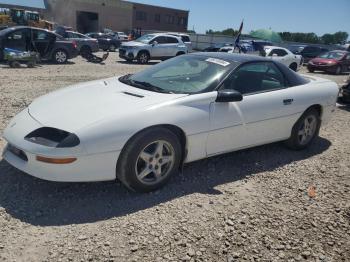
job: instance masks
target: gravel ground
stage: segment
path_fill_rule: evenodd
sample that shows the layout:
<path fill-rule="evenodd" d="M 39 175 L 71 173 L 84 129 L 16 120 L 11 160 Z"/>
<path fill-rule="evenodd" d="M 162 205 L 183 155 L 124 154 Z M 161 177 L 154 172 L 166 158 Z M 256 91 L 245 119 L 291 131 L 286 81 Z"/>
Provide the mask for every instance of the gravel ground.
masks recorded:
<path fill-rule="evenodd" d="M 299 152 L 289 151 L 281 143 L 277 143 L 215 157 L 189 164 L 185 168 L 183 173 L 173 178 L 169 184 L 161 190 L 148 194 L 131 193 L 117 182 L 71 184 L 42 181 L 29 176 L 13 168 L 0 158 L 0 261 L 305 261 L 350 261 L 350 106 L 339 105 L 330 124 L 321 129 L 320 136 L 309 149 Z M 77 57 L 71 64 L 61 66 L 48 64 L 36 69 L 11 69 L 0 65 L 0 133 L 4 129 L 10 119 L 36 97 L 73 83 L 139 71 L 146 66 L 124 63 L 118 60 L 116 54 L 112 54 L 105 65 L 90 64 Z M 321 75 L 341 83 L 346 76 Z M 0 139 L 0 151 L 4 146 L 4 141 Z"/>

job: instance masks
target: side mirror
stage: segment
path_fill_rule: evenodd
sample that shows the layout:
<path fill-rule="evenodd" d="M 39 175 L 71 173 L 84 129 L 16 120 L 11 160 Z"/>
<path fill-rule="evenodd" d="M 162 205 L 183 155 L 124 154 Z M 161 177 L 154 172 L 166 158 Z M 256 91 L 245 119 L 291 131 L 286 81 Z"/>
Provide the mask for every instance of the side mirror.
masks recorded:
<path fill-rule="evenodd" d="M 273 57 L 277 57 L 278 55 L 274 53 L 272 56 Z"/>
<path fill-rule="evenodd" d="M 216 102 L 235 102 L 242 101 L 243 99 L 243 97 L 241 93 L 235 90 L 231 89 L 222 89 L 224 90 L 219 90 L 217 95 Z"/>
<path fill-rule="evenodd" d="M 156 42 L 155 40 L 153 43 L 152 41 L 152 46 L 154 46 L 158 44 L 157 40 Z"/>

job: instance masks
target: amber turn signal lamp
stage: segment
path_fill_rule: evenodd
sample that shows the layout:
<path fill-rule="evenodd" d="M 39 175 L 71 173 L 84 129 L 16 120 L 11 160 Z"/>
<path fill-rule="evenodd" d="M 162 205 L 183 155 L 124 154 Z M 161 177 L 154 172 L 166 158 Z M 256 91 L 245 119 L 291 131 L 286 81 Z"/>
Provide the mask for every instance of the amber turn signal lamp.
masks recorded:
<path fill-rule="evenodd" d="M 77 160 L 77 158 L 51 158 L 39 156 L 36 156 L 36 160 L 39 161 L 47 163 L 56 164 L 68 164 L 73 162 Z"/>

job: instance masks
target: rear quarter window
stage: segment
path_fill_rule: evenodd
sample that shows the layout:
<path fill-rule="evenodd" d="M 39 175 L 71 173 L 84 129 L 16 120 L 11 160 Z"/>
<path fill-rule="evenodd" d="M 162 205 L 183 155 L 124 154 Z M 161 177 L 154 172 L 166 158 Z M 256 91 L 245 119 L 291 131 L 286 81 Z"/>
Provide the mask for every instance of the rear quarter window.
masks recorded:
<path fill-rule="evenodd" d="M 182 41 L 185 42 L 191 42 L 190 38 L 187 36 L 181 36 Z"/>

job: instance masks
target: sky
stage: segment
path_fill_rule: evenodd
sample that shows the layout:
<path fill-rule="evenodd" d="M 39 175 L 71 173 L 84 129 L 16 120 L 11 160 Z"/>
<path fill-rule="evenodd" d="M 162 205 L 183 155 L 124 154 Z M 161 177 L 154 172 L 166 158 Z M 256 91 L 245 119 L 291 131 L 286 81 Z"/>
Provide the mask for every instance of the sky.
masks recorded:
<path fill-rule="evenodd" d="M 346 31 L 350 34 L 350 0 L 214 0 L 132 0 L 136 2 L 182 9 L 190 11 L 188 27 L 189 30 L 194 28 L 197 33 L 205 33 L 206 29 L 221 30 L 232 27 L 230 28 L 238 29 L 243 18 L 244 24 L 243 33 L 248 33 L 252 30 L 263 28 L 270 28 L 275 31 L 306 32 L 314 32 L 319 35 L 326 33 L 333 33 L 339 31 Z"/>
<path fill-rule="evenodd" d="M 237 30 L 243 18 L 244 24 L 243 33 L 248 33 L 252 30 L 263 28 L 270 28 L 275 31 L 306 32 L 314 32 L 319 35 L 326 33 L 333 33 L 339 31 L 346 31 L 350 34 L 350 0 L 247 0 L 154 0 L 133 0 L 133 2 L 138 2 L 142 3 L 182 9 L 190 11 L 188 29 L 194 29 L 197 33 L 205 33 L 206 29 L 221 30 L 232 27 Z M 34 5 L 39 7 L 43 7 L 43 0 L 0 0 L 0 3 L 12 3 L 19 4 Z"/>

